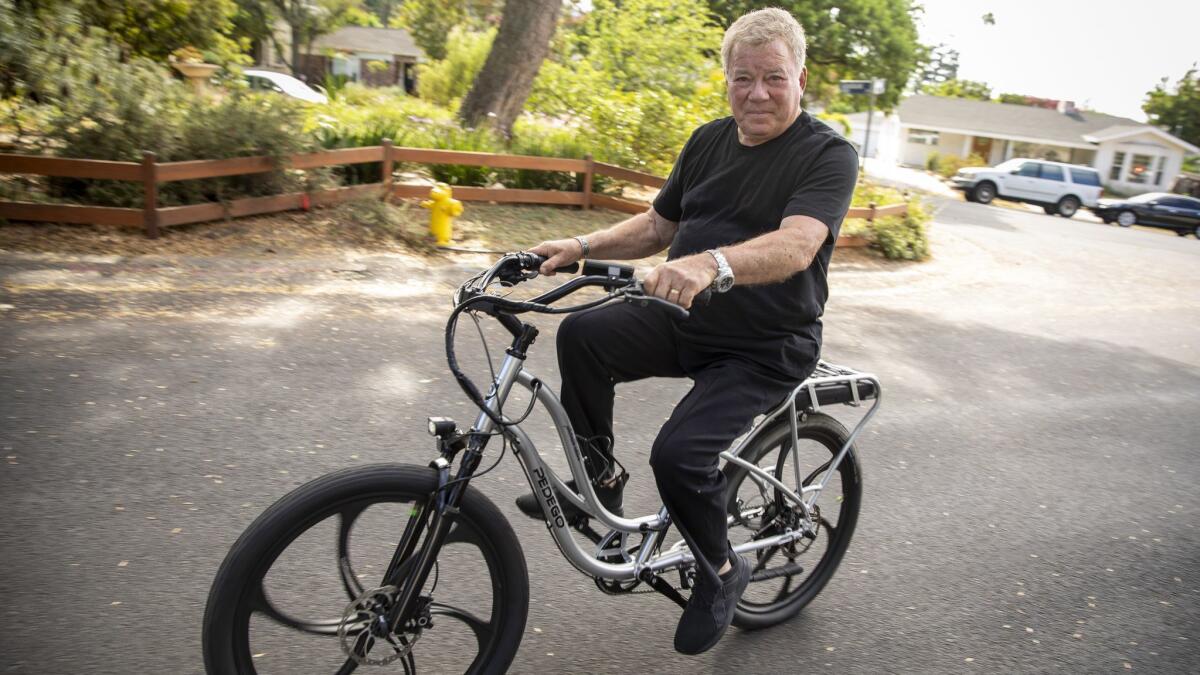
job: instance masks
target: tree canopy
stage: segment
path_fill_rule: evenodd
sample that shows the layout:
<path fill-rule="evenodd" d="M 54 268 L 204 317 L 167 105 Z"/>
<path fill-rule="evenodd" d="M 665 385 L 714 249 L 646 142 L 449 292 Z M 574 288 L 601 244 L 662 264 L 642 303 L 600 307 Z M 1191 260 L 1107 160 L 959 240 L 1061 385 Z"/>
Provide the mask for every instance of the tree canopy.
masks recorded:
<path fill-rule="evenodd" d="M 1164 78 L 1152 91 L 1148 92 L 1142 108 L 1147 115 L 1151 124 L 1165 128 L 1176 136 L 1194 145 L 1200 146 L 1200 73 L 1194 64 L 1178 81 L 1173 88 L 1168 86 L 1168 79 Z"/>
<path fill-rule="evenodd" d="M 938 83 L 921 86 L 920 93 L 938 96 L 988 101 L 992 98 L 990 86 L 983 82 L 979 81 L 956 79 L 951 79 Z"/>

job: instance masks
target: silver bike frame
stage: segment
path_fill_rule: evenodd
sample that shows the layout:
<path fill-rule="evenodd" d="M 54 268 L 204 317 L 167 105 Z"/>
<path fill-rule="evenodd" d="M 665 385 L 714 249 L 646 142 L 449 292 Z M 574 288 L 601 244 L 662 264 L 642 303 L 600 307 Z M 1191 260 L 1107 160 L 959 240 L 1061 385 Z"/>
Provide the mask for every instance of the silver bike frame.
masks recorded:
<path fill-rule="evenodd" d="M 803 536 L 812 526 L 809 516 L 821 492 L 848 453 L 858 435 L 876 411 L 881 399 L 881 386 L 876 376 L 821 362 L 813 375 L 798 386 L 785 401 L 771 411 L 731 451 L 721 452 L 721 457 L 746 469 L 756 484 L 773 486 L 801 509 L 805 516 L 802 528 L 734 546 L 735 553 L 743 553 L 786 544 Z M 662 536 L 645 536 L 636 558 L 632 562 L 612 563 L 602 561 L 579 544 L 562 514 L 559 496 L 595 518 L 609 528 L 621 533 L 641 533 L 662 532 L 669 525 L 670 519 L 664 506 L 656 515 L 630 519 L 618 516 L 605 509 L 597 497 L 585 471 L 583 456 L 567 414 L 555 394 L 532 374 L 523 368 L 524 360 L 507 353 L 484 404 L 495 414 L 499 412 L 516 383 L 532 392 L 549 413 L 559 435 L 571 474 L 580 493 L 574 492 L 542 461 L 534 443 L 517 424 L 504 427 L 533 491 L 541 501 L 551 535 L 566 559 L 588 576 L 621 581 L 637 579 L 645 568 L 657 574 L 693 562 L 695 558 L 682 541 L 666 551 L 655 553 Z M 853 399 L 850 405 L 860 405 L 858 384 L 863 381 L 873 383 L 875 395 L 872 405 L 858 423 L 817 484 L 804 487 L 797 493 L 765 470 L 739 456 L 779 415 L 790 414 L 793 447 L 798 447 L 797 408 L 796 398 L 803 391 L 808 391 L 812 410 L 819 410 L 818 387 L 829 384 L 849 384 Z M 494 431 L 496 425 L 487 414 L 480 412 L 472 431 L 486 434 Z M 801 486 L 798 462 L 794 462 L 796 474 L 796 486 Z"/>

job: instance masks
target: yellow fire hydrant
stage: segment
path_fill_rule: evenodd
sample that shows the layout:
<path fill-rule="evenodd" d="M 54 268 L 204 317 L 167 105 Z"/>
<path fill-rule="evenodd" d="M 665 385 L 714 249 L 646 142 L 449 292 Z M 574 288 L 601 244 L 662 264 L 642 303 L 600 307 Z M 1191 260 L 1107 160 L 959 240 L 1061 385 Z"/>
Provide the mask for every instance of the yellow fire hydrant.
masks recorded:
<path fill-rule="evenodd" d="M 462 214 L 463 208 L 461 201 L 452 198 L 452 191 L 449 185 L 439 182 L 430 191 L 430 198 L 421 202 L 419 206 L 431 210 L 430 231 L 435 238 L 437 245 L 443 246 L 451 243 L 452 229 L 452 219 Z"/>

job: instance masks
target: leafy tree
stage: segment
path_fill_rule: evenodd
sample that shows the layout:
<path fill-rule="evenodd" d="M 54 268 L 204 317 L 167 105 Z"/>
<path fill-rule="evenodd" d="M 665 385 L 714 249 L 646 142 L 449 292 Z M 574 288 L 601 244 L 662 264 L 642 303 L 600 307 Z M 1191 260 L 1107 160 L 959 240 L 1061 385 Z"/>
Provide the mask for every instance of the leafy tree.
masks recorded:
<path fill-rule="evenodd" d="M 496 31 L 492 29 L 482 32 L 472 32 L 459 25 L 450 32 L 445 59 L 419 65 L 417 79 L 421 98 L 441 106 L 456 108 L 460 99 L 467 93 L 478 73 L 482 68 L 490 52 Z"/>
<path fill-rule="evenodd" d="M 700 3 L 663 0 L 596 0 L 591 11 L 571 37 L 568 47 L 572 58 L 583 58 L 597 71 L 609 74 L 609 87 L 624 91 L 637 91 L 648 88 L 664 90 L 676 96 L 690 96 L 698 84 L 708 77 L 721 43 L 722 33 L 714 18 Z"/>
<path fill-rule="evenodd" d="M 890 109 L 896 106 L 918 63 L 921 54 L 914 14 L 921 10 L 909 0 L 708 0 L 708 4 L 726 26 L 748 11 L 776 5 L 792 13 L 804 27 L 808 38 L 809 83 L 806 97 L 809 101 L 828 102 L 837 97 L 837 82 L 843 79 L 861 79 L 882 78 L 887 80 L 887 90 L 876 99 L 876 108 Z M 866 96 L 850 97 L 846 107 L 866 109 Z"/>
<path fill-rule="evenodd" d="M 450 31 L 457 26 L 473 32 L 481 32 L 498 25 L 505 0 L 363 0 L 372 6 L 390 4 L 394 8 L 384 21 L 385 25 L 408 30 L 415 42 L 432 59 L 444 59 Z M 383 14 L 376 10 L 382 18 Z"/>
<path fill-rule="evenodd" d="M 725 96 L 724 77 L 719 65 L 719 48 L 722 32 L 702 0 L 596 0 L 589 13 L 580 12 L 568 18 L 554 43 L 551 57 L 543 64 L 529 101 L 529 109 L 577 123 L 577 133 L 596 158 L 659 173 L 669 171 L 673 160 L 692 130 L 701 123 L 729 114 Z"/>
<path fill-rule="evenodd" d="M 1164 78 L 1147 96 L 1142 108 L 1147 115 L 1151 124 L 1164 128 L 1174 135 L 1194 145 L 1200 145 L 1200 74 L 1194 64 L 1175 85 L 1173 91 L 1168 88 L 1168 79 Z"/>
<path fill-rule="evenodd" d="M 927 85 L 921 88 L 920 93 L 937 96 L 970 99 L 985 101 L 991 100 L 991 89 L 986 83 L 978 81 L 953 79 L 936 84 Z"/>
<path fill-rule="evenodd" d="M 467 14 L 465 0 L 407 0 L 392 18 L 390 25 L 407 29 L 416 43 L 430 59 L 440 60 L 446 58 L 446 42 L 452 28 L 466 20 Z"/>
<path fill-rule="evenodd" d="M 940 84 L 944 82 L 957 79 L 957 75 L 959 64 L 959 51 L 945 44 L 939 44 L 932 47 L 922 47 L 923 55 L 912 79 L 912 88 L 916 91 L 920 91 L 923 87 Z"/>
<path fill-rule="evenodd" d="M 109 33 L 128 54 L 164 60 L 174 51 L 188 46 L 207 52 L 206 59 L 225 62 L 238 52 L 238 45 L 229 38 L 237 8 L 233 0 L 140 0 L 119 2 L 76 2 L 82 17 L 87 24 L 102 28 Z"/>

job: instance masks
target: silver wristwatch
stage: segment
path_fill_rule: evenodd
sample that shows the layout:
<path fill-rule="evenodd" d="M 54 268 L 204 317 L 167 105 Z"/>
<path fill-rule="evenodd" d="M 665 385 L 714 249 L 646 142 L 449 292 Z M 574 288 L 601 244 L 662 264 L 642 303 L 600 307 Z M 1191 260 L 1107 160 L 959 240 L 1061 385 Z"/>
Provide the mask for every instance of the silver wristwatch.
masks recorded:
<path fill-rule="evenodd" d="M 710 287 L 713 292 L 719 293 L 723 293 L 729 290 L 733 287 L 735 281 L 733 272 L 724 255 L 717 249 L 711 249 L 706 252 L 713 257 L 717 264 L 717 274 Z"/>

